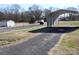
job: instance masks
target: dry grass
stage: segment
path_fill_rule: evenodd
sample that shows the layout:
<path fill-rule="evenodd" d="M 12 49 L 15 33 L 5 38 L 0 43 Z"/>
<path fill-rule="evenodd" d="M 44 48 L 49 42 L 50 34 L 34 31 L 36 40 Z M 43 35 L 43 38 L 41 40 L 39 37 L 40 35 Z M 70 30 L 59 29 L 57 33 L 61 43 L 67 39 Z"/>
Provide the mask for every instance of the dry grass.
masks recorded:
<path fill-rule="evenodd" d="M 35 26 L 37 27 L 33 27 L 26 29 L 21 29 L 8 32 L 1 32 L 0 35 L 0 46 L 6 45 L 9 44 L 13 44 L 13 43 L 25 40 L 28 40 L 33 37 L 40 34 L 41 33 L 30 33 L 27 31 L 29 31 L 33 30 L 38 29 L 46 26 Z"/>
<path fill-rule="evenodd" d="M 0 34 L 0 46 L 8 44 L 13 44 L 11 43 L 17 42 L 21 40 L 27 40 L 31 38 L 37 34 L 25 32 L 9 32 L 11 33 L 6 33 Z"/>
<path fill-rule="evenodd" d="M 62 54 L 62 55 L 75 55 L 75 54 L 79 54 L 79 29 L 75 30 L 75 31 L 66 34 L 62 39 L 60 39 L 60 42 L 56 46 L 49 51 L 49 54 L 55 54 L 55 55 L 59 55 Z M 75 22 L 73 22 L 71 21 L 71 22 L 66 22 L 67 23 L 63 22 L 63 25 L 68 26 L 66 24 L 70 24 L 71 25 L 72 24 L 73 26 L 76 26 L 77 25 L 78 27 L 79 21 L 75 23 Z M 77 24 L 76 23 L 77 23 Z"/>

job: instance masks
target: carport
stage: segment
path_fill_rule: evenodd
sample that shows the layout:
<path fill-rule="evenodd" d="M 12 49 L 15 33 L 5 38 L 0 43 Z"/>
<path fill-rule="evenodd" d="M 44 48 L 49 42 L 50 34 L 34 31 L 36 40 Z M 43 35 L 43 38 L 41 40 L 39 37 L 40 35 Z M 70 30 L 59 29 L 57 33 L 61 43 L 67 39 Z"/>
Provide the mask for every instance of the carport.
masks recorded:
<path fill-rule="evenodd" d="M 54 25 L 56 20 L 59 20 L 57 18 L 62 14 L 68 13 L 77 14 L 78 14 L 78 11 L 69 10 L 61 9 L 60 10 L 56 10 L 56 11 L 50 13 L 47 18 L 47 27 L 52 27 L 52 25 Z"/>

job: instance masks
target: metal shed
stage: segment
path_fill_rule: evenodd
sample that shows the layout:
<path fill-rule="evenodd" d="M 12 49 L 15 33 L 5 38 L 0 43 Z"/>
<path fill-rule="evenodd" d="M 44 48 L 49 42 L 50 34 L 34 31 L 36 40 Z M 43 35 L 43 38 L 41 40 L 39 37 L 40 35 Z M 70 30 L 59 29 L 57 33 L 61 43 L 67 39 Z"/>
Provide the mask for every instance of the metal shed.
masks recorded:
<path fill-rule="evenodd" d="M 12 20 L 2 20 L 4 21 L 0 21 L 0 27 L 14 27 L 15 26 L 15 22 Z"/>

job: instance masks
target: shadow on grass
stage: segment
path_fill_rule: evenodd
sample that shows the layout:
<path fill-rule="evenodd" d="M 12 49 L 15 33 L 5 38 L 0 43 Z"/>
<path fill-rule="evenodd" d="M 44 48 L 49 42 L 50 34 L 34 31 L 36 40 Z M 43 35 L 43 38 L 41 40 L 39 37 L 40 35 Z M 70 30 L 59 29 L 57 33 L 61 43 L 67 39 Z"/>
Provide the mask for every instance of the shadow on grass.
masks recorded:
<path fill-rule="evenodd" d="M 75 30 L 79 29 L 79 27 L 46 27 L 44 28 L 43 28 L 35 30 L 34 30 L 28 32 L 37 33 L 66 33 L 71 32 Z"/>

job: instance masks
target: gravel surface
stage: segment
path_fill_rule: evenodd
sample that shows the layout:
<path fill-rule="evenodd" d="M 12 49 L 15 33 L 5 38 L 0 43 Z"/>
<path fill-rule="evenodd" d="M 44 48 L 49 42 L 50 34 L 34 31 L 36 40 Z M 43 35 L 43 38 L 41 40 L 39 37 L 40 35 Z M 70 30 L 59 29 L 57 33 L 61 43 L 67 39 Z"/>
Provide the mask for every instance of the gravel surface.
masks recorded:
<path fill-rule="evenodd" d="M 6 32 L 14 30 L 22 29 L 29 28 L 36 26 L 41 26 L 38 24 L 29 24 L 25 23 L 27 24 L 23 23 L 25 24 L 19 23 L 21 24 L 16 24 L 16 26 L 14 27 L 0 27 L 0 32 Z"/>

